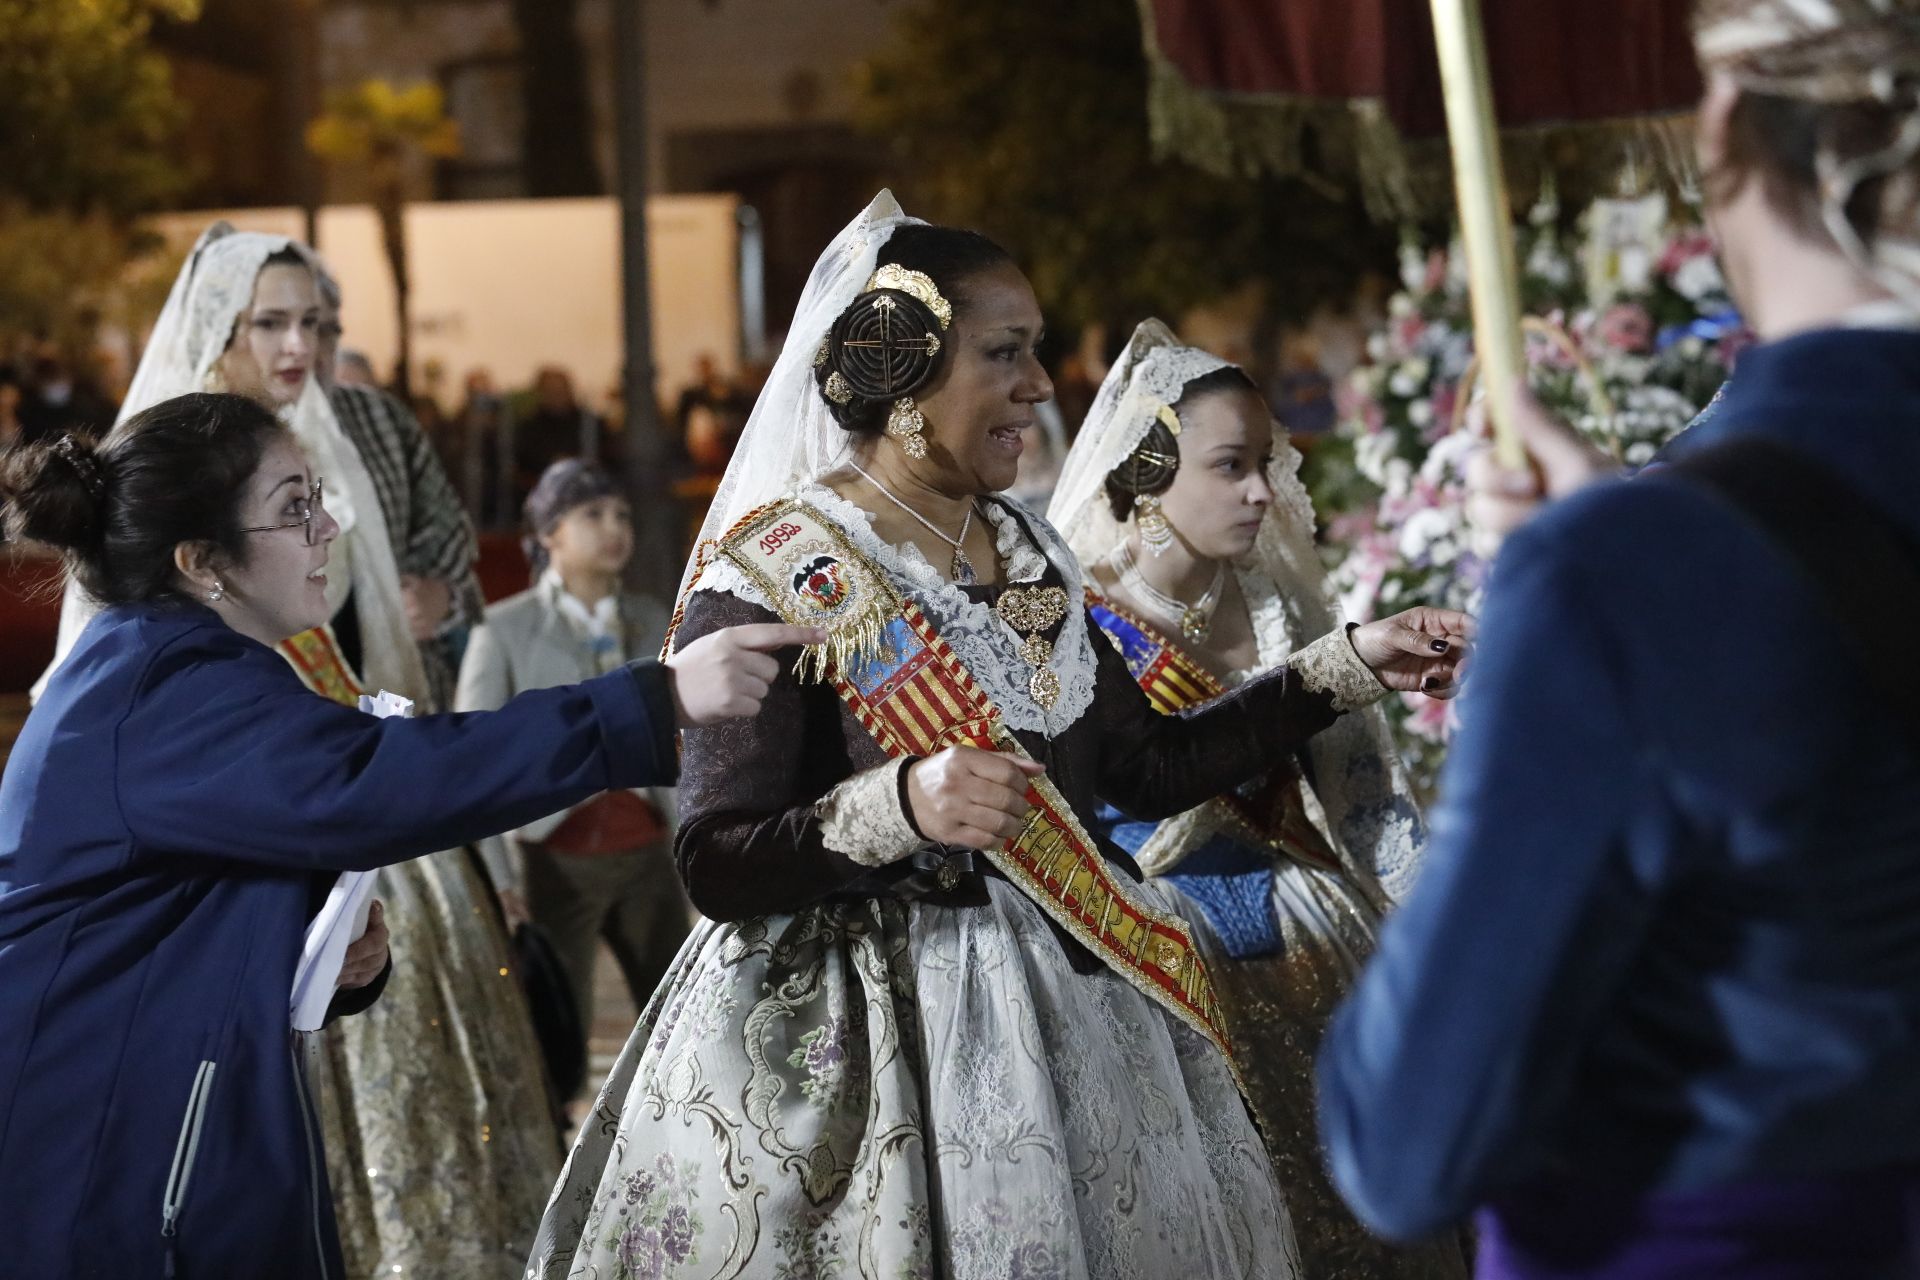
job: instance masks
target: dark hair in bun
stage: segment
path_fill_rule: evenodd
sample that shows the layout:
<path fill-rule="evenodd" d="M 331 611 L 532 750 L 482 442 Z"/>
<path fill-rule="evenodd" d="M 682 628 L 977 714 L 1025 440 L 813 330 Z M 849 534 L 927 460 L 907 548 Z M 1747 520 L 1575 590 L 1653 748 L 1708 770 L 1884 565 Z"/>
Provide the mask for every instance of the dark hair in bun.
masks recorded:
<path fill-rule="evenodd" d="M 1164 493 L 1176 479 L 1179 463 L 1178 438 L 1165 422 L 1156 420 L 1134 452 L 1111 471 L 1105 481 L 1105 491 L 1115 520 L 1126 521 L 1139 497 Z M 1186 382 L 1174 407 L 1175 413 L 1209 395 L 1233 391 L 1258 391 L 1250 376 L 1237 365 L 1227 365 Z"/>
<path fill-rule="evenodd" d="M 894 400 L 912 395 L 933 381 L 949 357 L 950 332 L 924 301 L 901 289 L 878 289 L 861 293 L 834 323 L 815 371 L 816 384 L 838 424 L 855 433 L 880 433 Z M 956 312 L 965 307 L 968 281 L 983 272 L 1014 263 L 1005 249 L 979 232 L 914 223 L 895 230 L 876 260 L 879 267 L 892 265 L 924 274 Z M 833 388 L 844 400 L 829 394 L 829 382 L 837 373 L 842 381 Z M 929 344 L 920 339 L 929 333 L 938 340 Z M 882 328 L 892 340 L 882 344 Z"/>
<path fill-rule="evenodd" d="M 232 394 L 195 393 L 164 401 L 127 420 L 98 445 L 74 436 L 16 447 L 0 458 L 0 495 L 7 538 L 36 541 L 63 552 L 68 568 L 88 595 L 107 606 L 175 597 L 175 547 L 182 542 L 210 542 L 237 563 L 245 561 L 247 548 L 239 508 L 269 442 L 285 429 L 274 414 L 256 401 Z"/>

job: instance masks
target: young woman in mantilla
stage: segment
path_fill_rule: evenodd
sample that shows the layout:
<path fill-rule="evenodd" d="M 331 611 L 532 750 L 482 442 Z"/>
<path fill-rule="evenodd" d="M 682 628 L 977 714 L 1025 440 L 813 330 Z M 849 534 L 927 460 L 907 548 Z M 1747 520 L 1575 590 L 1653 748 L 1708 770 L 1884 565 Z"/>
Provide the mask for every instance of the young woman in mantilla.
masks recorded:
<path fill-rule="evenodd" d="M 1214 991 L 1189 931 L 1122 851 L 1085 830 L 1102 796 L 1149 816 L 1173 815 L 1261 773 L 1380 684 L 1413 689 L 1455 663 L 1397 621 L 1336 634 L 1192 716 L 1159 716 L 1086 612 L 1078 562 L 1048 524 L 1005 498 L 1037 406 L 1052 394 L 1036 354 L 1043 324 L 1030 284 L 1003 251 L 978 235 L 914 222 L 883 192 L 817 263 L 780 360 L 721 485 L 685 584 L 678 645 L 737 621 L 801 618 L 829 629 L 827 645 L 792 653 L 754 721 L 684 736 L 678 866 L 703 922 L 645 1011 L 578 1140 L 544 1220 L 529 1273 L 538 1276 L 1295 1277 L 1294 1232 L 1226 1053 Z"/>
<path fill-rule="evenodd" d="M 1452 1239 L 1401 1250 L 1372 1237 L 1342 1204 L 1328 1180 L 1316 1133 L 1313 1056 L 1329 1019 L 1373 947 L 1380 915 L 1410 884 L 1425 839 L 1421 818 L 1379 709 L 1357 709 L 1234 791 L 1159 823 L 1105 808 L 1098 828 L 1134 855 L 1144 871 L 1174 884 L 1212 975 L 1225 1022 L 1292 1213 L 1306 1273 L 1318 1280 L 1449 1280 L 1467 1273 Z M 1296 474 L 1301 459 L 1242 369 L 1178 341 L 1162 322 L 1143 322 L 1104 382 L 1070 455 L 1048 515 L 1089 574 L 1089 610 L 1157 711 L 1175 715 L 1285 664 L 1303 644 L 1340 631 L 1316 548 L 1312 505 Z M 1455 618 L 1422 620 L 1435 633 L 1447 633 Z M 1429 692 L 1450 697 L 1451 682 Z"/>

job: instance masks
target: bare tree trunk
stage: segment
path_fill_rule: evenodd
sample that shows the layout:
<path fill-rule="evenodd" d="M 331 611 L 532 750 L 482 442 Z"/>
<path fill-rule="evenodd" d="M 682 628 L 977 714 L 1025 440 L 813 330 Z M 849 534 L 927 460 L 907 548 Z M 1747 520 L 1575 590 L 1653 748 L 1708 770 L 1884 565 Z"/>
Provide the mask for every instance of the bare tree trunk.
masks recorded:
<path fill-rule="evenodd" d="M 410 377 L 410 286 L 404 217 L 406 204 L 400 157 L 396 154 L 376 154 L 373 165 L 375 202 L 379 218 L 383 246 L 394 282 L 397 332 L 397 353 L 391 383 L 392 390 L 403 400 L 411 400 Z"/>

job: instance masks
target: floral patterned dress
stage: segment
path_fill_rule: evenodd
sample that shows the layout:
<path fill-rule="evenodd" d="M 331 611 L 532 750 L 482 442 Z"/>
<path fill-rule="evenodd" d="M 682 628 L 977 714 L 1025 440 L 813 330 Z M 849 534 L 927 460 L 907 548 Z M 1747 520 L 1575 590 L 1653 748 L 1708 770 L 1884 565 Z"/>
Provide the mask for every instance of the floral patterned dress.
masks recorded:
<path fill-rule="evenodd" d="M 782 675 L 756 718 L 686 733 L 677 857 L 691 896 L 706 915 L 643 1013 L 581 1133 L 546 1212 L 528 1276 L 615 1279 L 722 1276 L 1064 1280 L 1287 1278 L 1300 1274 L 1289 1214 L 1223 1054 L 1058 929 L 1026 894 L 980 859 L 959 879 L 928 875 L 927 846 L 879 867 L 845 852 L 908 824 L 898 790 L 901 772 L 826 686 Z M 988 503 L 1007 583 L 1059 585 L 1072 605 L 1050 635 L 1061 695 L 1044 707 L 1030 697 L 1019 637 L 991 608 L 1000 588 L 951 585 L 911 550 L 882 544 L 861 511 L 823 489 L 802 491 L 926 614 L 1078 813 L 1091 814 L 1098 793 L 1170 813 L 1232 785 L 1336 718 L 1332 697 L 1292 667 L 1252 684 L 1193 718 L 1157 716 L 1084 611 L 1079 567 L 1048 526 L 1001 499 Z M 689 602 L 682 638 L 773 616 L 752 585 L 726 567 L 708 570 Z M 1110 847 L 1109 860 L 1138 878 L 1125 854 Z"/>

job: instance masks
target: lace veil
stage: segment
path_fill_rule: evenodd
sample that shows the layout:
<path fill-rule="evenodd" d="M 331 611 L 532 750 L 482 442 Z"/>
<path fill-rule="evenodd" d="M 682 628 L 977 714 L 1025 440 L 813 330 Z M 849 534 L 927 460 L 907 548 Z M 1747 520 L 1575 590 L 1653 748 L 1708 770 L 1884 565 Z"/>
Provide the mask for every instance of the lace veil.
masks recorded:
<path fill-rule="evenodd" d="M 702 525 L 695 552 L 684 569 L 676 599 L 685 600 L 712 545 L 745 514 L 788 493 L 800 483 L 835 469 L 852 456 L 853 437 L 835 422 L 815 385 L 813 361 L 833 322 L 862 291 L 874 271 L 880 251 L 897 227 L 921 221 L 907 217 L 889 190 L 884 190 L 834 238 L 812 269 L 776 364 L 757 400 Z"/>
<path fill-rule="evenodd" d="M 1207 352 L 1181 344 L 1166 324 L 1151 318 L 1140 325 L 1101 386 L 1072 449 L 1048 514 L 1083 565 L 1102 561 L 1129 530 L 1112 516 L 1103 481 L 1145 438 L 1162 409 L 1177 403 L 1186 385 L 1229 364 Z M 1397 901 L 1411 884 L 1425 836 L 1420 812 L 1382 710 L 1374 708 L 1345 716 L 1313 739 L 1308 750 L 1321 821 L 1350 871 L 1370 894 Z M 1261 670 L 1280 665 L 1295 650 L 1342 625 L 1316 545 L 1314 509 L 1298 474 L 1302 458 L 1276 423 L 1270 482 L 1276 495 L 1253 549 L 1234 569 L 1255 626 Z M 1140 859 L 1153 872 L 1165 872 L 1205 836 L 1204 810 L 1164 822 Z"/>
<path fill-rule="evenodd" d="M 429 694 L 424 669 L 404 618 L 398 566 L 370 472 L 340 426 L 324 389 L 310 377 L 298 400 L 279 411 L 318 475 L 326 478 L 326 508 L 340 526 L 346 575 L 330 574 L 330 603 L 337 607 L 350 587 L 356 602 L 363 647 L 363 677 L 368 684 L 420 700 Z M 175 282 L 151 334 L 115 423 L 115 431 L 137 414 L 162 401 L 216 386 L 216 367 L 253 295 L 256 278 L 269 258 L 288 249 L 300 255 L 319 276 L 327 270 L 310 248 L 283 236 L 238 231 L 221 220 L 202 233 Z M 68 581 L 54 660 L 33 689 L 36 697 L 98 608 Z"/>

